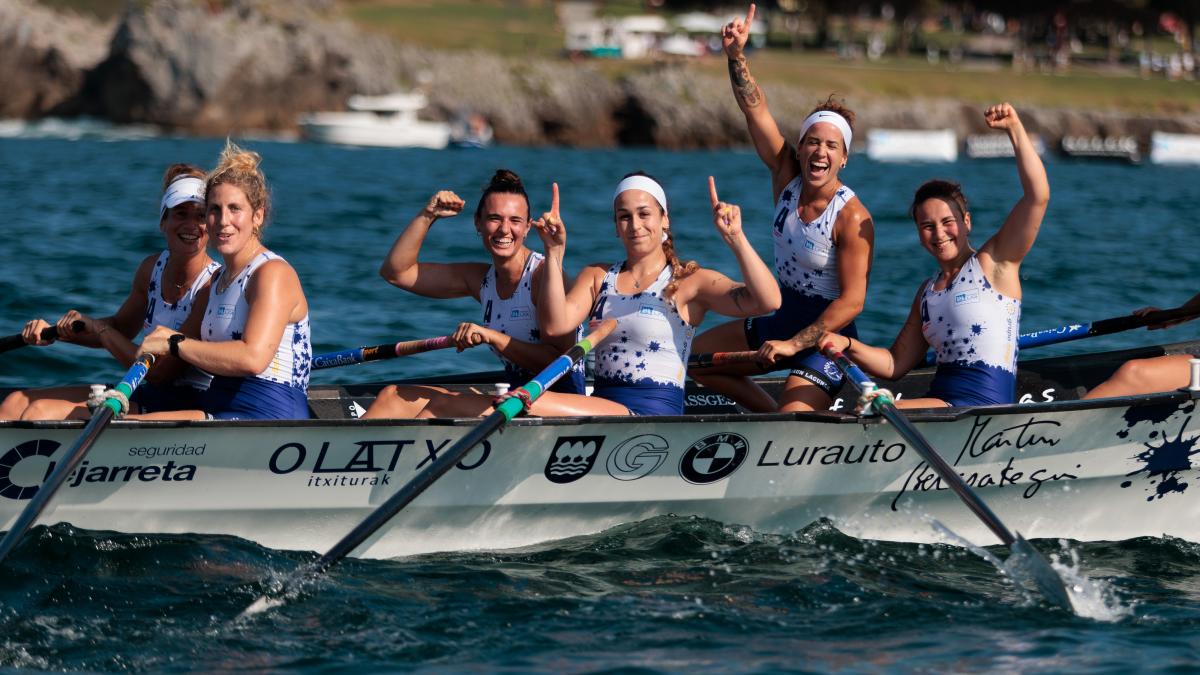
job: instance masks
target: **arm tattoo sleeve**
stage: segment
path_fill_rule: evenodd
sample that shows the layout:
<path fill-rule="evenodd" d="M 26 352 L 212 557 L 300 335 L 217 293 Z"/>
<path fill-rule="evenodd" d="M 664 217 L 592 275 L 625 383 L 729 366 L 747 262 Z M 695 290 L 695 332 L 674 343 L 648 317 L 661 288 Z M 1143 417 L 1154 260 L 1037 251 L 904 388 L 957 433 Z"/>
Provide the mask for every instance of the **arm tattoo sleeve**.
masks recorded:
<path fill-rule="evenodd" d="M 818 318 L 814 323 L 805 328 L 794 336 L 793 340 L 800 346 L 800 349 L 806 349 L 816 345 L 817 341 L 826 330 L 823 318 Z"/>
<path fill-rule="evenodd" d="M 761 92 L 757 83 L 749 71 L 747 61 L 744 55 L 740 55 L 735 59 L 729 59 L 728 64 L 730 78 L 736 98 L 744 108 L 758 107 L 762 100 Z"/>

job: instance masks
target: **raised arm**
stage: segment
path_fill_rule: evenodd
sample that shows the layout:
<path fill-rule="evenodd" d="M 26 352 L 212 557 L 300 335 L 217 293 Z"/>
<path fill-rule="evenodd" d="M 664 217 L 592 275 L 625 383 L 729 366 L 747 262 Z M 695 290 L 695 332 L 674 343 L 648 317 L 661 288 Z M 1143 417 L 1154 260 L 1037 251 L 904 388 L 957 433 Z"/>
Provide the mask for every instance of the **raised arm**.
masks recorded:
<path fill-rule="evenodd" d="M 425 297 L 439 298 L 478 297 L 480 283 L 488 265 L 477 263 L 422 263 L 417 260 L 425 238 L 434 222 L 441 218 L 453 217 L 462 211 L 465 202 L 451 191 L 439 191 L 412 220 L 396 240 L 387 255 L 380 269 L 380 275 L 390 284 Z"/>
<path fill-rule="evenodd" d="M 920 298 L 924 288 L 922 284 L 913 302 L 908 317 L 890 348 L 875 347 L 833 332 L 825 332 L 818 340 L 818 345 L 822 347 L 829 344 L 840 350 L 871 376 L 891 380 L 899 379 L 923 361 L 929 347 L 921 331 Z"/>
<path fill-rule="evenodd" d="M 793 152 L 768 108 L 765 96 L 750 71 L 744 51 L 757 6 L 751 4 L 744 20 L 740 18 L 735 19 L 723 27 L 721 37 L 724 50 L 728 58 L 728 71 L 734 95 L 739 107 L 745 116 L 753 144 L 760 158 L 772 174 L 773 194 L 777 197 L 782 188 L 800 171 Z"/>
<path fill-rule="evenodd" d="M 1015 110 L 1007 103 L 990 106 L 985 112 L 985 119 L 989 127 L 1006 131 L 1015 151 L 1016 162 L 1023 195 L 1010 212 L 1001 228 L 981 249 L 981 253 L 986 253 L 992 257 L 996 266 L 996 280 L 1002 285 L 1016 284 L 1015 290 L 1019 294 L 1019 282 L 1016 278 L 1016 270 L 1034 243 L 1047 208 L 1050 197 L 1050 188 L 1045 168 Z M 1001 287 L 1000 292 L 1012 293 Z"/>
<path fill-rule="evenodd" d="M 715 227 L 737 260 L 743 283 L 738 283 L 713 270 L 700 270 L 694 274 L 694 301 L 699 303 L 699 312 L 689 311 L 689 321 L 696 326 L 702 320 L 704 311 L 710 309 L 724 315 L 736 317 L 747 317 L 770 313 L 781 305 L 781 292 L 770 268 L 764 263 L 745 236 L 739 206 L 719 201 L 714 179 L 709 176 L 709 189 Z"/>
<path fill-rule="evenodd" d="M 559 338 L 572 333 L 587 317 L 596 296 L 596 266 L 590 266 L 580 273 L 570 291 L 565 288 L 564 260 L 566 241 L 566 229 L 560 215 L 558 186 L 556 182 L 552 186 L 551 210 L 531 224 L 537 229 L 544 246 L 545 256 L 542 266 L 545 271 L 537 304 L 538 323 L 546 338 Z"/>

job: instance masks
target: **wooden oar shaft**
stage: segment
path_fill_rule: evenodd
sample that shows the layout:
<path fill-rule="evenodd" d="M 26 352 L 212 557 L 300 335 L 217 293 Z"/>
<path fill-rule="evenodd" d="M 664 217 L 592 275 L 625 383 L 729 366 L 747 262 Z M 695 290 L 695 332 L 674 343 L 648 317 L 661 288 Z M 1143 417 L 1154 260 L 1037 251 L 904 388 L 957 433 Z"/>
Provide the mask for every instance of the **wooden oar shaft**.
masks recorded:
<path fill-rule="evenodd" d="M 7 336 L 0 337 L 0 353 L 6 352 L 26 346 L 27 344 L 24 340 L 22 334 L 19 333 Z M 43 340 L 51 341 L 58 339 L 58 330 L 57 326 L 49 326 L 42 330 L 40 335 Z M 80 320 L 76 320 L 71 324 L 73 329 L 77 332 L 85 330 L 86 324 Z"/>
<path fill-rule="evenodd" d="M 25 533 L 35 522 L 65 480 L 76 470 L 88 451 L 111 420 L 122 412 L 121 403 L 109 397 L 93 414 L 80 436 L 64 455 L 21 513 L 0 543 L 0 563 L 4 560 Z M 113 388 L 128 399 L 139 385 L 156 358 L 150 354 L 144 354 L 134 363 L 121 381 Z"/>
<path fill-rule="evenodd" d="M 442 453 L 424 470 L 393 495 L 309 567 L 301 576 L 307 578 L 321 574 L 331 565 L 348 555 L 401 510 L 410 503 L 484 440 L 523 410 L 524 404 L 519 397 L 513 396 L 502 401 L 491 414 L 452 447 Z M 522 387 L 529 395 L 530 401 L 535 401 L 589 352 L 615 328 L 616 321 L 608 320 L 552 362 L 532 380 Z"/>
<path fill-rule="evenodd" d="M 911 443 L 920 455 L 934 470 L 944 482 L 1007 547 L 1016 540 L 1012 533 L 974 492 L 954 469 L 932 446 L 924 436 L 896 407 L 892 401 L 876 398 L 874 408 L 897 429 L 901 436 Z M 858 390 L 864 393 L 875 384 L 862 370 L 840 351 L 826 350 L 825 355 L 834 361 Z"/>
<path fill-rule="evenodd" d="M 707 368 L 734 364 L 759 363 L 758 351 L 736 351 L 734 352 L 720 352 L 693 354 L 689 358 L 688 364 L 689 368 Z"/>
<path fill-rule="evenodd" d="M 313 356 L 312 369 L 317 370 L 406 356 L 433 350 L 442 349 L 455 346 L 451 336 L 440 337 L 361 347 Z"/>

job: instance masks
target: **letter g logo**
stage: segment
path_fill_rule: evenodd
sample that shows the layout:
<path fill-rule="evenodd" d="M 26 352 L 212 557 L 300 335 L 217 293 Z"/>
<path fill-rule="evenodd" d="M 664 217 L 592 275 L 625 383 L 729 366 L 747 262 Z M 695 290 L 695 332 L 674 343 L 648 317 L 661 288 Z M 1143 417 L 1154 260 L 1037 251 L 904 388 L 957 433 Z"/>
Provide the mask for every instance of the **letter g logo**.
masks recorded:
<path fill-rule="evenodd" d="M 664 463 L 668 455 L 669 444 L 662 437 L 654 434 L 642 434 L 626 440 L 617 446 L 609 453 L 606 464 L 607 471 L 614 478 L 624 481 L 636 480 L 652 473 Z"/>

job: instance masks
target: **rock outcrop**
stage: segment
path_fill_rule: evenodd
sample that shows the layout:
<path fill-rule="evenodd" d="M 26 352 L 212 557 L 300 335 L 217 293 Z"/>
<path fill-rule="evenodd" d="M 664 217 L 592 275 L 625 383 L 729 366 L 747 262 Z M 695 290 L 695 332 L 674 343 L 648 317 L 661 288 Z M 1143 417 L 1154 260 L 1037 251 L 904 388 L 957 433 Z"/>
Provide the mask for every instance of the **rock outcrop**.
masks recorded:
<path fill-rule="evenodd" d="M 161 0 L 146 4 L 131 4 L 115 33 L 107 58 L 88 74 L 82 93 L 84 111 L 119 122 L 150 123 L 199 133 L 224 135 L 238 129 L 293 129 L 297 112 L 340 108 L 353 93 L 384 93 L 392 89 L 398 61 L 394 47 L 384 38 L 362 34 L 348 22 L 330 18 L 331 3 L 312 0 L 306 2 L 235 0 L 220 10 L 194 0 Z"/>
<path fill-rule="evenodd" d="M 4 0 L 0 5 L 0 93 L 0 117 L 32 118 L 68 112 L 83 82 L 85 73 L 105 57 L 113 27 L 112 23 L 104 23 L 67 12 L 56 12 L 26 0 Z"/>
<path fill-rule="evenodd" d="M 589 64 L 537 58 L 505 58 L 482 52 L 442 52 L 394 44 L 380 35 L 367 34 L 339 16 L 335 0 L 153 0 L 131 3 L 115 28 L 73 15 L 53 12 L 28 0 L 0 0 L 0 116 L 36 117 L 53 114 L 87 113 L 121 123 L 154 124 L 191 133 L 221 135 L 251 130 L 293 131 L 300 112 L 343 109 L 350 94 L 382 94 L 401 88 L 421 87 L 432 103 L 424 115 L 445 119 L 479 112 L 491 122 L 498 143 L 598 147 L 645 145 L 674 149 L 746 146 L 749 137 L 726 80 L 683 62 L 644 66 L 615 81 Z M 1021 107 L 1026 125 L 1052 145 L 1064 135 L 1133 135 L 1146 143 L 1152 130 L 1200 133 L 1200 115 L 1134 115 L 1111 111 Z M 953 128 L 960 137 L 985 131 L 979 105 L 944 99 L 859 98 L 846 101 L 857 113 L 856 136 L 862 144 L 870 128 Z M 806 114 L 829 93 L 772 82 L 765 85 L 771 109 L 787 138 L 793 138 Z"/>

